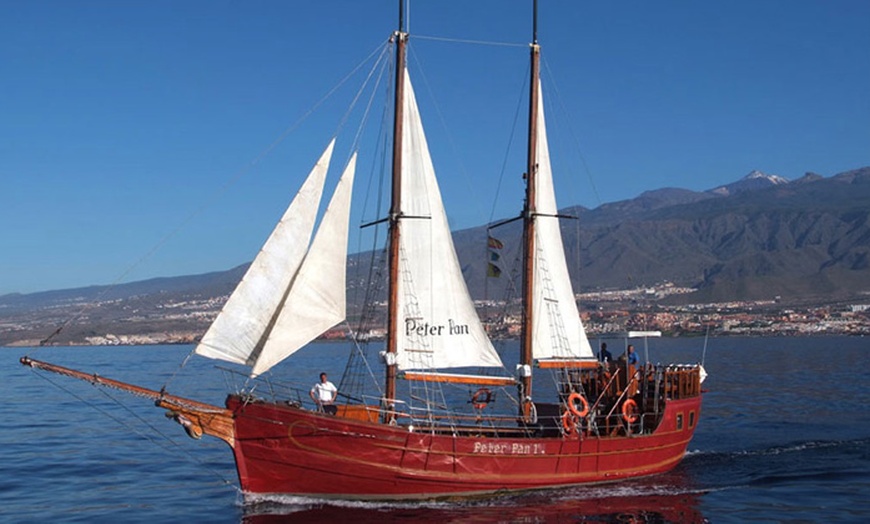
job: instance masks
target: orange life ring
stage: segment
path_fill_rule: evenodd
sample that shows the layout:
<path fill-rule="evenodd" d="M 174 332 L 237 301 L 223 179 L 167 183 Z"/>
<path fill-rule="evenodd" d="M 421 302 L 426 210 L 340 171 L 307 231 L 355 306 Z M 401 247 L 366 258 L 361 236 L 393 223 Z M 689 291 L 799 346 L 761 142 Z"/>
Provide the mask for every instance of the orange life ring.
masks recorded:
<path fill-rule="evenodd" d="M 574 433 L 575 429 L 575 423 L 574 418 L 570 410 L 566 410 L 562 416 L 562 424 L 565 434 L 570 436 Z"/>
<path fill-rule="evenodd" d="M 628 423 L 632 423 L 636 422 L 638 418 L 637 413 L 638 411 L 636 402 L 632 399 L 627 399 L 623 404 L 622 409 L 622 413 L 624 418 Z"/>
<path fill-rule="evenodd" d="M 588 402 L 583 396 L 576 392 L 572 392 L 569 396 L 567 400 L 568 408 L 573 415 L 580 418 L 584 417 L 588 414 L 589 410 Z M 576 403 L 579 400 L 583 407 L 583 409 L 579 410 Z"/>
<path fill-rule="evenodd" d="M 475 409 L 481 410 L 490 402 L 492 401 L 492 392 L 487 388 L 481 388 L 476 391 L 472 397 L 471 401 Z"/>

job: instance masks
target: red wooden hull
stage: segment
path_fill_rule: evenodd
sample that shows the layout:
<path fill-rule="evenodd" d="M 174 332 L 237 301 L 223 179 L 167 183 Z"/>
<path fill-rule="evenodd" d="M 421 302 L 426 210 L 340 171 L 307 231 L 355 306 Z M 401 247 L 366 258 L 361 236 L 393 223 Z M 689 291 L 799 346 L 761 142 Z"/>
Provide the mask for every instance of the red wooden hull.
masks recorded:
<path fill-rule="evenodd" d="M 422 499 L 483 494 L 607 482 L 662 473 L 671 469 L 680 461 L 690 440 L 700 413 L 701 396 L 668 401 L 662 421 L 654 433 L 648 435 L 601 437 L 504 438 L 440 435 L 411 431 L 405 427 L 384 425 L 326 415 L 287 406 L 265 403 L 242 404 L 240 397 L 230 395 L 226 406 L 234 413 L 235 437 L 233 448 L 241 486 L 245 492 L 259 494 L 287 494 L 328 498 L 380 499 Z"/>

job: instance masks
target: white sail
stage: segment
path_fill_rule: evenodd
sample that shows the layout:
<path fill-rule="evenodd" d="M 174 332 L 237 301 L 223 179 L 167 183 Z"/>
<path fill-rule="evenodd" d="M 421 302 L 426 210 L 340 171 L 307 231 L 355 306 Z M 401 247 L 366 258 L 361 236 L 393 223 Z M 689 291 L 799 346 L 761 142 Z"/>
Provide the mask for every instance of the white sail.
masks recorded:
<path fill-rule="evenodd" d="M 533 330 L 533 359 L 557 358 L 594 358 L 593 353 L 579 316 L 566 262 L 558 218 L 554 216 L 558 213 L 553 183 L 543 106 L 542 95 L 539 95 L 537 113 L 537 140 L 535 206 L 538 216 L 535 223 L 535 293 L 533 307 L 536 314 Z"/>
<path fill-rule="evenodd" d="M 313 241 L 285 300 L 284 304 L 252 369 L 252 376 L 257 376 L 294 353 L 329 329 L 345 319 L 346 311 L 346 268 L 350 206 L 356 158 L 354 153 L 338 184 Z"/>
<path fill-rule="evenodd" d="M 281 307 L 291 284 L 306 253 L 315 222 L 326 174 L 334 145 L 334 138 L 329 144 L 279 222 L 229 299 L 196 348 L 195 353 L 210 358 L 250 365 L 265 341 L 264 335 Z"/>
<path fill-rule="evenodd" d="M 501 367 L 502 363 L 486 334 L 476 312 L 459 266 L 411 82 L 407 72 L 404 79 L 405 99 L 403 111 L 402 176 L 402 213 L 400 243 L 400 270 L 398 286 L 398 335 L 397 362 L 399 369 L 439 369 L 472 366 Z"/>

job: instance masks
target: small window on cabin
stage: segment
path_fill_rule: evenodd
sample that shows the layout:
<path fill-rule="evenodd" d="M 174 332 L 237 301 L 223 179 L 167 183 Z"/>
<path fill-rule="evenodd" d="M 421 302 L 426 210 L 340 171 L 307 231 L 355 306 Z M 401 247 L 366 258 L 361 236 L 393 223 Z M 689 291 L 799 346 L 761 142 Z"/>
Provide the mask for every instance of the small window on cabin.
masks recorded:
<path fill-rule="evenodd" d="M 683 428 L 683 414 L 681 413 L 676 415 L 676 422 L 677 430 L 682 430 Z"/>
<path fill-rule="evenodd" d="M 693 411 L 689 413 L 689 428 L 693 428 L 695 424 L 695 412 Z"/>

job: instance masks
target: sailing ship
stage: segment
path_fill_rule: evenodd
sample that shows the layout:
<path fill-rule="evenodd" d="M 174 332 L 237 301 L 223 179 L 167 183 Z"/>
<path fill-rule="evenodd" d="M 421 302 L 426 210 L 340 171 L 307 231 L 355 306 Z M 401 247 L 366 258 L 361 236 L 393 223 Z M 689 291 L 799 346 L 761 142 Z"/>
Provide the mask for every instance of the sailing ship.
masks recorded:
<path fill-rule="evenodd" d="M 429 499 L 610 482 L 666 472 L 680 462 L 696 428 L 701 408 L 702 366 L 598 361 L 580 319 L 561 238 L 542 101 L 536 21 L 532 39 L 525 199 L 518 221 L 522 221 L 522 327 L 517 369 L 508 371 L 476 311 L 458 262 L 406 61 L 407 34 L 400 0 L 398 28 L 389 41 L 395 48 L 391 205 L 387 219 L 387 309 L 384 348 L 375 359 L 356 357 L 357 364 L 380 366 L 384 384 L 372 394 L 350 392 L 353 380 L 343 379 L 336 412 L 326 412 L 308 399 L 306 387 L 294 398 L 267 398 L 262 392 L 277 389 L 248 386 L 229 394 L 221 407 L 23 357 L 21 363 L 151 398 L 195 439 L 207 435 L 223 440 L 233 451 L 241 490 L 247 494 L 278 494 L 347 499 Z M 195 349 L 196 355 L 244 365 L 252 380 L 267 380 L 270 369 L 345 319 L 348 223 L 356 156 L 351 157 L 314 234 L 316 219 L 335 140 L 323 153 L 255 260 Z"/>

